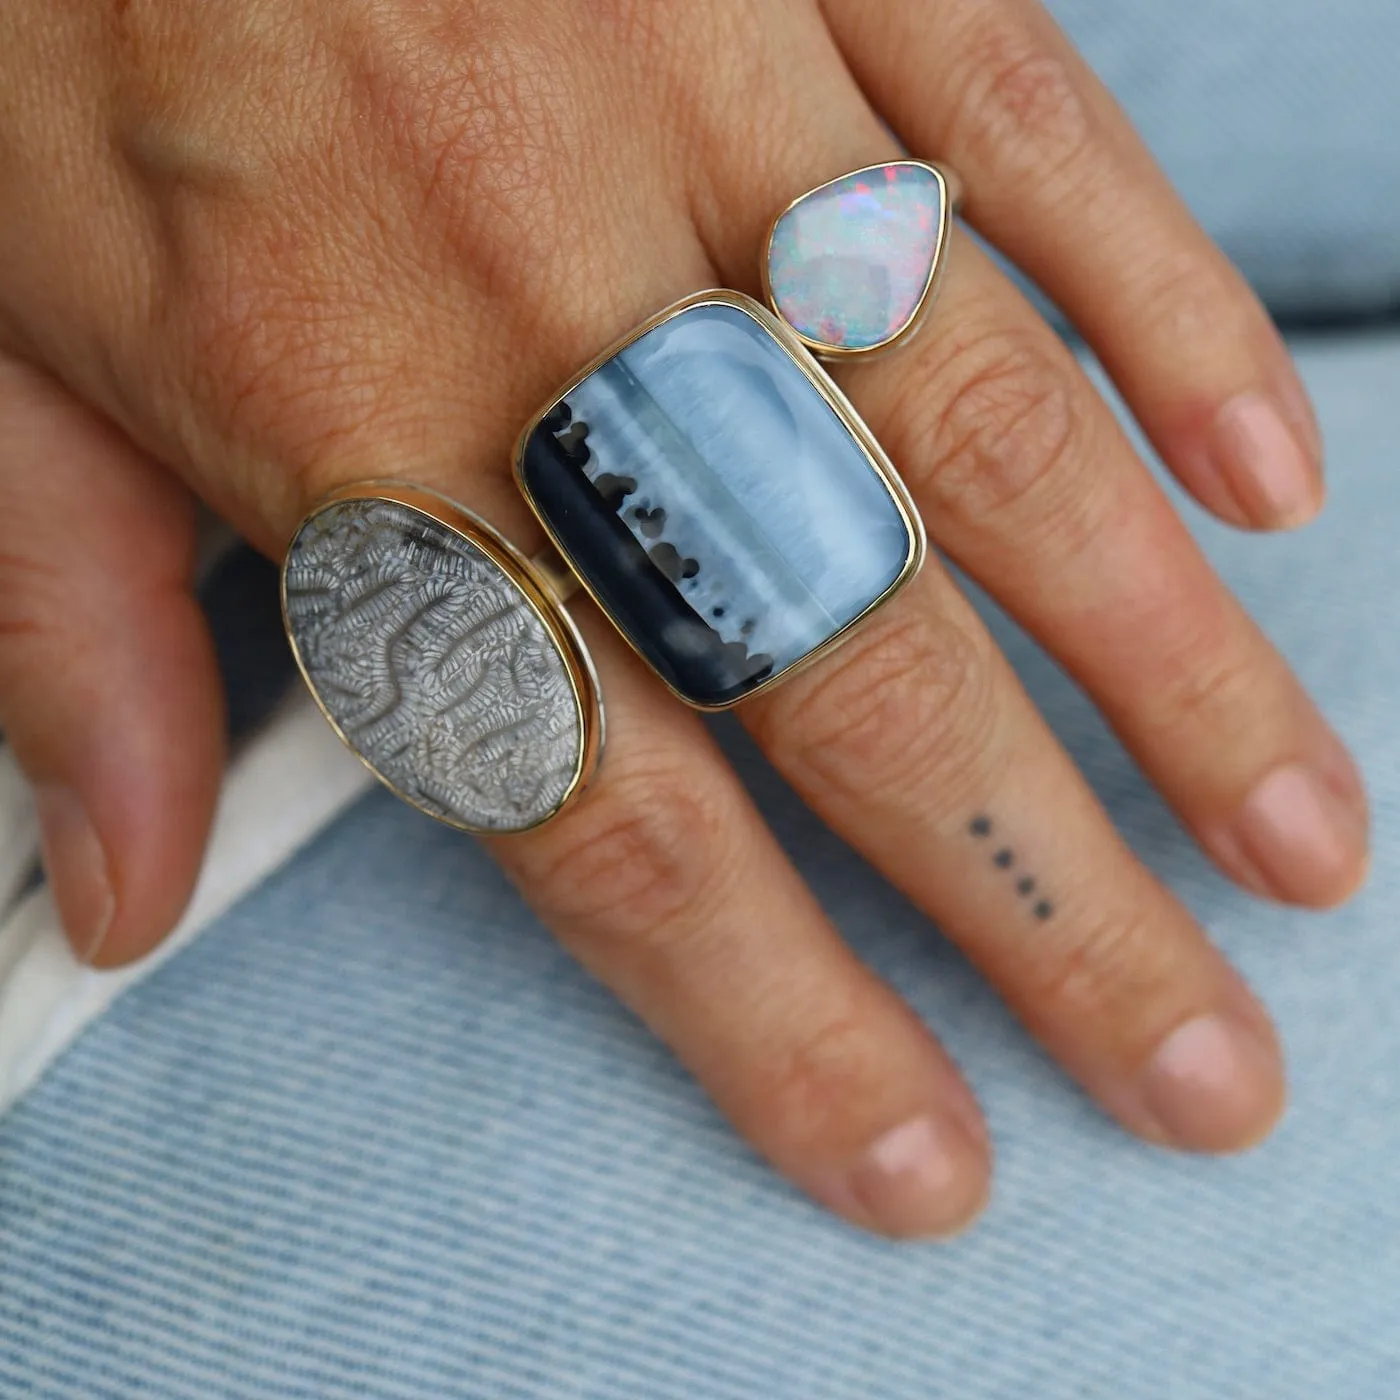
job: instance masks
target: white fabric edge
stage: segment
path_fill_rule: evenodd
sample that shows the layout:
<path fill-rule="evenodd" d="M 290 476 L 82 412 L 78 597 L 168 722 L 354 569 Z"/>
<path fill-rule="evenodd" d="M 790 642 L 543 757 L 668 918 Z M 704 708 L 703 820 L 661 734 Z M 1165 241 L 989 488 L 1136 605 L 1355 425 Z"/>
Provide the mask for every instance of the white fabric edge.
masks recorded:
<path fill-rule="evenodd" d="M 71 952 L 47 887 L 34 890 L 0 923 L 0 1114 L 33 1086 L 56 1057 L 126 989 L 143 980 L 284 863 L 373 784 L 373 777 L 340 743 L 305 690 L 298 688 L 228 769 L 203 869 L 190 905 L 174 933 L 148 958 L 116 972 L 99 972 L 81 965 Z M 37 855 L 37 832 L 30 802 L 8 791 L 14 777 L 0 754 L 0 785 L 11 798 L 2 805 L 5 829 L 0 834 L 0 879 L 19 880 Z"/>

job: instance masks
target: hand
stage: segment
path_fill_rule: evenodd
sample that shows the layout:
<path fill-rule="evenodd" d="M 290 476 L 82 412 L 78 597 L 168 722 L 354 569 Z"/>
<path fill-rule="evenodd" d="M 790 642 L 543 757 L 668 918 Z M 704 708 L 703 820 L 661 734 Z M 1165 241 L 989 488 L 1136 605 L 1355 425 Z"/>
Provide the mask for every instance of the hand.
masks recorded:
<path fill-rule="evenodd" d="M 1032 0 L 243 0 L 7 0 L 0 25 L 0 718 L 40 796 L 51 878 L 76 950 L 104 967 L 139 956 L 171 927 L 193 883 L 222 767 L 218 689 L 208 638 L 190 590 L 193 499 L 201 497 L 274 557 L 309 504 L 344 481 L 402 474 L 462 499 L 527 549 L 541 540 L 509 478 L 512 436 L 566 376 L 651 312 L 706 284 L 753 290 L 767 221 L 804 189 L 894 152 L 883 118 L 915 154 L 947 160 L 966 179 L 968 219 L 1036 278 L 1080 326 L 1171 468 L 1207 509 L 1244 528 L 1296 526 L 1320 508 L 1319 438 L 1306 400 L 1266 314 L 1174 197 L 1112 103 Z M 1055 1056 L 1132 1132 L 1186 1149 L 1233 1150 L 1265 1134 L 1282 1105 L 1280 1054 L 1265 1014 L 1183 908 L 1129 853 L 945 570 L 935 564 L 841 652 L 741 710 L 745 723 L 806 800 L 957 939 Z M 912 347 L 840 377 L 915 492 L 934 541 L 1018 616 L 1086 687 L 1154 781 L 1227 874 L 1261 895 L 1314 906 L 1341 900 L 1362 878 L 1366 845 L 1365 799 L 1351 762 L 1278 656 L 1223 588 L 1065 348 L 970 240 L 957 238 L 940 304 Z M 924 1026 L 837 938 L 698 722 L 645 673 L 599 615 L 578 609 L 608 692 L 611 744 L 596 786 L 556 824 L 493 844 L 498 858 L 565 943 L 673 1045 L 739 1127 L 783 1172 L 853 1222 L 898 1235 L 948 1232 L 971 1217 L 986 1193 L 989 1148 L 973 1098 Z"/>

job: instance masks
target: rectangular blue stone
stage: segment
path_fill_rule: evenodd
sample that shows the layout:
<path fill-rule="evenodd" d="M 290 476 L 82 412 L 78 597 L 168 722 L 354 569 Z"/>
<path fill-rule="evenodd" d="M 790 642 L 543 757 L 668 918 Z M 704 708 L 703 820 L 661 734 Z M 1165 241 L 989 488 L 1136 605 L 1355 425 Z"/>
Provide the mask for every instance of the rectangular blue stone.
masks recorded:
<path fill-rule="evenodd" d="M 773 318 L 749 299 L 725 293 L 720 299 L 683 304 L 569 389 L 523 436 L 516 468 L 521 487 L 559 549 L 636 649 L 681 697 L 700 708 L 720 708 L 745 697 L 826 646 L 915 570 L 923 547 L 917 529 L 854 421 L 848 422 L 817 385 L 817 372 L 773 332 Z"/>

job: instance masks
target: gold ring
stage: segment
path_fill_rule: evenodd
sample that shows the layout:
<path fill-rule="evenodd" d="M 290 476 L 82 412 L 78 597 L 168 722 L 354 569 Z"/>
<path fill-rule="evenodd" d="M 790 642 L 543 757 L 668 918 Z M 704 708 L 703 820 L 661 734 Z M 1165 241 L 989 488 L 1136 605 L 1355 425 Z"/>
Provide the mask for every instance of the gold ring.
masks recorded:
<path fill-rule="evenodd" d="M 946 260 L 953 218 L 961 201 L 961 183 L 951 171 L 927 162 L 904 159 L 865 168 L 837 178 L 799 197 L 773 221 L 762 266 L 765 297 L 816 356 L 831 361 L 874 355 L 901 345 L 918 331 L 937 294 Z"/>
<path fill-rule="evenodd" d="M 875 438 L 816 359 L 882 352 L 910 336 L 933 299 L 944 259 L 956 185 L 943 170 L 918 162 L 896 162 L 842 177 L 796 200 L 772 225 L 763 280 L 773 310 L 737 292 L 715 289 L 690 296 L 651 318 L 576 374 L 520 434 L 514 477 L 554 548 L 531 561 L 474 514 L 430 489 L 386 481 L 346 486 L 318 505 L 296 530 L 283 567 L 283 613 L 297 662 L 317 702 L 347 745 L 399 796 L 435 818 L 472 833 L 524 832 L 552 819 L 576 798 L 597 768 L 603 745 L 603 699 L 591 658 L 564 602 L 581 586 L 673 694 L 697 710 L 721 710 L 759 694 L 822 658 L 916 575 L 926 555 L 925 533 L 914 503 Z"/>

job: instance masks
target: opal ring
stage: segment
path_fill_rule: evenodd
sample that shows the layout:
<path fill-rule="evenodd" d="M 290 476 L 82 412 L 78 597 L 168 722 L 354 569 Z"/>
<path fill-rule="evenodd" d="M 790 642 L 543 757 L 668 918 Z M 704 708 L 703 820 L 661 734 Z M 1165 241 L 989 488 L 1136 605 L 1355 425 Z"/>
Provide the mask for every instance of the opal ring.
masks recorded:
<path fill-rule="evenodd" d="M 515 480 L 552 543 L 546 554 L 528 560 L 485 521 L 432 490 L 399 482 L 361 483 L 338 490 L 301 522 L 287 553 L 282 580 L 284 616 L 294 655 L 318 704 L 347 745 L 399 796 L 435 818 L 472 833 L 524 832 L 554 818 L 583 790 L 602 756 L 603 695 L 589 653 L 564 603 L 581 586 L 676 697 L 698 710 L 727 709 L 818 661 L 919 572 L 927 544 L 917 510 L 877 441 L 813 356 L 836 358 L 888 349 L 911 334 L 933 298 L 946 248 L 955 187 L 940 169 L 903 161 L 841 178 L 794 202 L 772 226 L 763 279 L 772 309 L 731 290 L 702 291 L 653 317 L 586 367 L 524 428 L 515 451 Z"/>
<path fill-rule="evenodd" d="M 916 332 L 934 301 L 944 266 L 953 216 L 961 202 L 961 183 L 951 171 L 926 162 L 903 160 L 869 167 L 835 179 L 798 198 L 776 218 L 770 230 L 762 271 L 765 297 L 814 354 L 827 361 L 869 356 L 902 344 Z"/>

